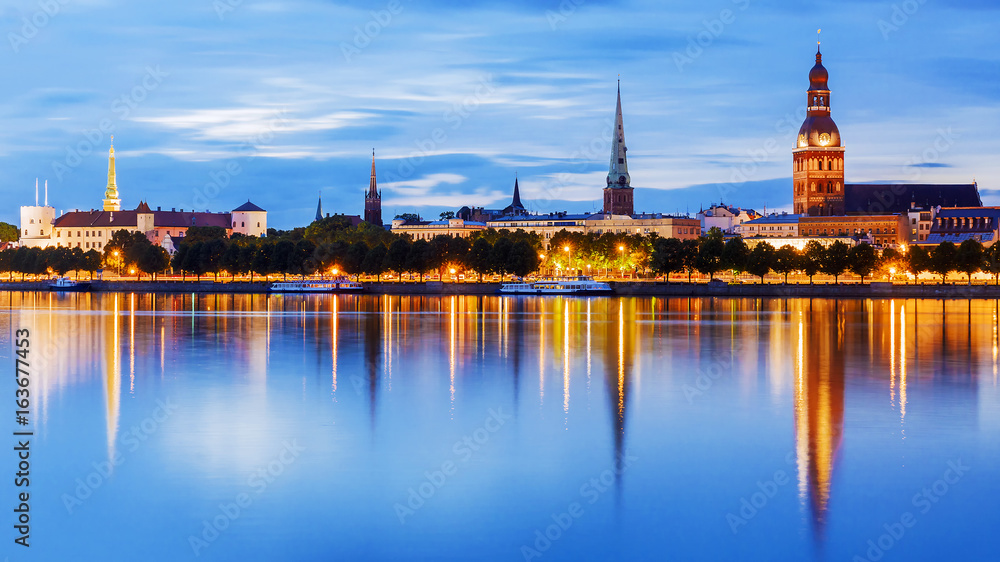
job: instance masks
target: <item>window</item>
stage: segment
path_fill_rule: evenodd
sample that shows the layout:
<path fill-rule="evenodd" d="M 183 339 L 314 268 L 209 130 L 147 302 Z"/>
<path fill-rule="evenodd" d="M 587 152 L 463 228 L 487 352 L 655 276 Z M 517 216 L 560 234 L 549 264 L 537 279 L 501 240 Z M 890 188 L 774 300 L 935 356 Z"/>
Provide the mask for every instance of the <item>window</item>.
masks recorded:
<path fill-rule="evenodd" d="M 241 222 L 241 227 L 245 227 L 245 222 Z"/>

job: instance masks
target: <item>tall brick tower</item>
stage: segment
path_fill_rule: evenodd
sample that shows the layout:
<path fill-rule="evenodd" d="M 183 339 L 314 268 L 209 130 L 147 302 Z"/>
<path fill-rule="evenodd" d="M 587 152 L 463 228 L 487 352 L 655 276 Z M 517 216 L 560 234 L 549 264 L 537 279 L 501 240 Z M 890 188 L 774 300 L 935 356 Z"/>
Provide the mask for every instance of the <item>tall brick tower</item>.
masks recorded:
<path fill-rule="evenodd" d="M 798 134 L 797 146 L 793 151 L 793 169 L 794 213 L 814 216 L 835 216 L 844 214 L 844 163 L 845 149 L 842 145 L 839 130 L 831 117 L 830 92 L 828 85 L 828 72 L 822 64 L 822 55 L 818 46 L 815 65 L 809 73 L 808 107 L 807 116 Z"/>

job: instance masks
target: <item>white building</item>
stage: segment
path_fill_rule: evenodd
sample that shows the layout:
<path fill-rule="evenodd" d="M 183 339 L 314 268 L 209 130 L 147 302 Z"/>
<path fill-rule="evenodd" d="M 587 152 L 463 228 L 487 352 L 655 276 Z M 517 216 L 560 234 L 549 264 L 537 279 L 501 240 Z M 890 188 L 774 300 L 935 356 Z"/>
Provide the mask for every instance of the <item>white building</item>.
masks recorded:
<path fill-rule="evenodd" d="M 799 237 L 799 220 L 802 215 L 782 213 L 759 218 L 749 221 L 744 222 L 736 227 L 736 233 L 744 238 L 763 237 Z"/>
<path fill-rule="evenodd" d="M 729 207 L 721 204 L 712 206 L 708 209 L 703 209 L 697 214 L 697 218 L 700 220 L 702 233 L 708 232 L 711 228 L 716 227 L 726 233 L 732 234 L 736 232 L 736 227 L 745 222 L 759 218 L 762 215 L 751 209 L 744 209 L 736 207 Z"/>

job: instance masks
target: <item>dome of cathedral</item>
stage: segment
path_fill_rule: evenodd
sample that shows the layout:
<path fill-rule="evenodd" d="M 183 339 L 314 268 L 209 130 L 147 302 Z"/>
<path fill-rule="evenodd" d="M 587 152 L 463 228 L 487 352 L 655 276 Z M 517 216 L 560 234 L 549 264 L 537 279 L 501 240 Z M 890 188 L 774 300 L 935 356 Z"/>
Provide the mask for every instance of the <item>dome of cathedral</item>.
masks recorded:
<path fill-rule="evenodd" d="M 837 147 L 841 146 L 841 139 L 838 127 L 829 115 L 811 115 L 806 118 L 799 131 L 797 142 L 797 147 L 801 148 L 808 147 Z"/>

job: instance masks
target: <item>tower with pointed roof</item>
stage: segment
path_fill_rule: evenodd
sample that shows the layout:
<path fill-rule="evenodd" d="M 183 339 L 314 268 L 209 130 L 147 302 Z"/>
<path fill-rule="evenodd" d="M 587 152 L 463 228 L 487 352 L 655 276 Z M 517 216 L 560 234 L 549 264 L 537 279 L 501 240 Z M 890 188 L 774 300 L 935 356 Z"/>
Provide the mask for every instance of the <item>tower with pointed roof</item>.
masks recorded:
<path fill-rule="evenodd" d="M 615 128 L 612 140 L 612 152 L 606 188 L 604 190 L 604 203 L 603 210 L 604 214 L 623 215 L 632 215 L 634 211 L 633 189 L 630 184 L 630 177 L 627 164 L 627 148 L 625 144 L 621 98 L 619 81 L 615 124 Z"/>
<path fill-rule="evenodd" d="M 320 221 L 324 217 L 323 213 L 321 193 L 320 192 L 317 209 L 314 221 Z"/>
<path fill-rule="evenodd" d="M 503 210 L 503 216 L 518 216 L 526 214 L 527 212 L 520 199 L 518 179 L 516 177 L 512 200 L 511 204 L 504 209 Z"/>
<path fill-rule="evenodd" d="M 828 72 L 822 64 L 822 55 L 818 45 L 816 56 L 816 62 L 809 75 L 810 84 L 807 99 L 807 116 L 799 131 L 796 147 L 793 151 L 793 197 L 795 213 L 813 216 L 838 216 L 844 214 L 845 206 L 844 166 L 845 158 L 845 149 L 842 145 L 839 129 L 831 117 L 830 94 L 828 83 Z"/>
<path fill-rule="evenodd" d="M 382 218 L 381 199 L 381 194 L 377 186 L 375 162 L 375 153 L 373 149 L 372 164 L 370 182 L 369 188 L 365 198 L 365 205 L 364 218 L 365 222 L 371 224 L 379 226 L 383 226 Z"/>
<path fill-rule="evenodd" d="M 119 211 L 121 208 L 121 203 L 116 182 L 116 177 L 115 156 L 113 144 L 113 136 L 111 137 L 112 142 L 109 153 L 108 181 L 103 202 L 103 211 Z"/>

